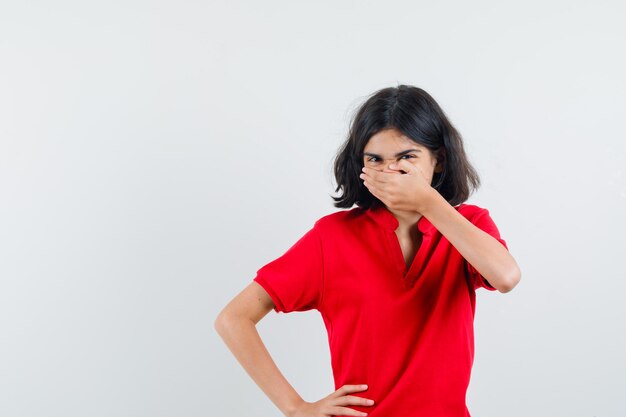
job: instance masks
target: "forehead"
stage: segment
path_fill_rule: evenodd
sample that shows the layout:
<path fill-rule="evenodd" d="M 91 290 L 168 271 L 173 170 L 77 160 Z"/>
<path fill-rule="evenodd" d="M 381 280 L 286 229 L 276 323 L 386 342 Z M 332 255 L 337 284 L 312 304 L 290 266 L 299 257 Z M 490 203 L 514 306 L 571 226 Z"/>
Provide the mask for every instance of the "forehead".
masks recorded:
<path fill-rule="evenodd" d="M 364 148 L 364 152 L 390 153 L 394 151 L 410 149 L 416 149 L 425 151 L 426 147 L 417 143 L 396 129 L 386 129 L 381 131 L 380 131 L 370 137 Z"/>

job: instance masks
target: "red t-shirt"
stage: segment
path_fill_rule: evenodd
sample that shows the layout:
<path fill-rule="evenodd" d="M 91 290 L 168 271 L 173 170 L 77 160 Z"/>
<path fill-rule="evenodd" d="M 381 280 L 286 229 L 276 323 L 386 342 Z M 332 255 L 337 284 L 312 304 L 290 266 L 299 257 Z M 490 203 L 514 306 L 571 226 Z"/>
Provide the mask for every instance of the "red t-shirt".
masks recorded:
<path fill-rule="evenodd" d="M 324 216 L 281 256 L 259 269 L 254 280 L 266 290 L 274 302 L 276 312 L 318 310 L 322 315 L 328 334 L 335 390 L 346 384 L 368 384 L 368 389 L 351 395 L 374 399 L 373 406 L 348 405 L 354 409 L 367 412 L 370 417 L 471 417 L 466 405 L 466 396 L 474 355 L 473 321 L 475 310 L 475 290 L 481 287 L 491 291 L 496 290 L 461 255 L 424 215 L 416 224 L 424 237 L 408 272 L 395 231 L 399 222 L 385 206 L 376 206 L 368 209 L 357 207 Z M 469 204 L 461 204 L 454 208 L 475 225 L 495 238 L 508 249 L 487 209 Z"/>

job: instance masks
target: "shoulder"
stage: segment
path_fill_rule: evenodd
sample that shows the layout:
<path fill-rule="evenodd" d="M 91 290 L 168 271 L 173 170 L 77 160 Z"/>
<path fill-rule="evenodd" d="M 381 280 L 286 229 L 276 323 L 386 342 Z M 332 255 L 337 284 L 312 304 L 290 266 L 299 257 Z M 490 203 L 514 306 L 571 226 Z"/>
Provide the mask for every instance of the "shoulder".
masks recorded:
<path fill-rule="evenodd" d="M 355 207 L 350 209 L 336 211 L 322 216 L 315 222 L 314 227 L 315 228 L 326 233 L 341 230 L 359 224 L 366 219 L 366 209 L 359 207 Z"/>
<path fill-rule="evenodd" d="M 461 203 L 460 205 L 456 206 L 457 211 L 469 220 L 476 219 L 484 215 L 489 213 L 488 209 L 477 205 L 465 203 Z"/>
<path fill-rule="evenodd" d="M 462 204 L 463 207 L 459 207 L 456 209 L 473 224 L 481 229 L 486 231 L 499 237 L 499 233 L 498 228 L 488 209 L 478 206 L 470 204 Z"/>

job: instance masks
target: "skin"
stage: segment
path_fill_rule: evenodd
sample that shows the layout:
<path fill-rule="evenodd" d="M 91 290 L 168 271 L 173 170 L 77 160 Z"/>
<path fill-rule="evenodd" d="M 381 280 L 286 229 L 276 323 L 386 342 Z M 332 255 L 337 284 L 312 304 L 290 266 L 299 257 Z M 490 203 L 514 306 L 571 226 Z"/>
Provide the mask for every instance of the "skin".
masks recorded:
<path fill-rule="evenodd" d="M 500 292 L 508 292 L 519 282 L 520 273 L 515 260 L 497 240 L 468 221 L 435 190 L 431 186 L 433 175 L 442 168 L 441 162 L 446 155 L 442 150 L 434 153 L 391 128 L 372 135 L 364 151 L 379 155 L 382 161 L 372 157 L 364 157 L 363 182 L 370 192 L 382 201 L 398 220 L 399 225 L 396 231 L 406 261 L 409 265 L 420 243 L 420 236 L 415 224 L 424 215 L 459 251 Z M 318 401 L 310 402 L 304 401 L 282 374 L 266 348 L 255 325 L 274 308 L 274 303 L 265 290 L 257 283 L 252 281 L 224 307 L 215 320 L 214 327 L 232 353 L 248 374 L 277 407 L 288 417 L 329 417 L 334 415 L 363 416 L 367 414 L 351 409 L 350 405 L 370 406 L 374 404 L 372 399 L 351 394 L 368 390 L 360 385 L 345 385 Z M 400 156 L 395 154 L 410 149 L 406 155 Z"/>
<path fill-rule="evenodd" d="M 385 129 L 372 136 L 364 148 L 363 165 L 368 168 L 368 173 L 379 172 L 394 174 L 403 174 L 402 168 L 396 164 L 403 160 L 410 164 L 420 174 L 412 176 L 410 184 L 398 177 L 395 183 L 386 182 L 384 177 L 375 177 L 379 181 L 375 184 L 366 174 L 361 174 L 364 184 L 375 196 L 381 200 L 394 215 L 400 224 L 395 232 L 401 246 L 407 268 L 410 266 L 422 239 L 416 223 L 423 215 L 415 209 L 416 203 L 412 200 L 400 203 L 393 204 L 388 200 L 398 194 L 393 187 L 411 187 L 411 196 L 417 201 L 421 201 L 430 187 L 434 174 L 442 171 L 444 154 L 443 150 L 434 153 L 424 146 L 413 141 L 395 129 Z M 408 197 L 404 192 L 403 197 Z"/>
<path fill-rule="evenodd" d="M 386 129 L 372 136 L 364 148 L 364 166 L 361 178 L 370 192 L 385 204 L 398 220 L 399 224 L 396 232 L 407 263 L 414 257 L 418 240 L 416 240 L 415 223 L 424 215 L 435 227 L 459 252 L 494 288 L 503 293 L 511 291 L 521 280 L 521 271 L 514 258 L 505 247 L 492 236 L 474 225 L 445 200 L 431 185 L 434 174 L 442 169 L 446 152 L 441 149 L 434 153 L 413 141 L 395 129 Z M 397 157 L 398 152 L 414 149 L 401 157 Z M 371 158 L 367 153 L 379 154 L 381 158 Z"/>
<path fill-rule="evenodd" d="M 356 392 L 362 392 L 367 390 L 359 385 L 345 385 L 327 396 L 315 402 L 307 402 L 300 396 L 280 371 L 264 344 L 255 325 L 274 308 L 274 303 L 265 290 L 257 283 L 253 281 L 224 307 L 215 320 L 214 327 L 232 353 L 248 374 L 284 415 L 288 417 L 327 417 L 335 415 L 362 416 L 366 414 L 348 407 L 352 405 L 370 406 L 374 403 L 368 403 L 369 398 L 351 395 Z"/>

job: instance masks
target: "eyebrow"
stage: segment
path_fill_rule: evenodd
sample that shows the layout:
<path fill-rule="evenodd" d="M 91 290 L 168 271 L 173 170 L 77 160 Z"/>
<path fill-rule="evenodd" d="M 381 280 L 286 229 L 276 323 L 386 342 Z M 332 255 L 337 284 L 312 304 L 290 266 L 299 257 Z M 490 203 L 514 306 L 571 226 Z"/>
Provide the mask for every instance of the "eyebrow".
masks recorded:
<path fill-rule="evenodd" d="M 398 157 L 407 154 L 411 152 L 421 152 L 421 150 L 419 149 L 409 149 L 396 153 L 395 156 Z M 380 155 L 368 152 L 364 152 L 364 157 L 365 155 L 369 156 L 376 157 L 380 158 L 381 156 Z"/>

